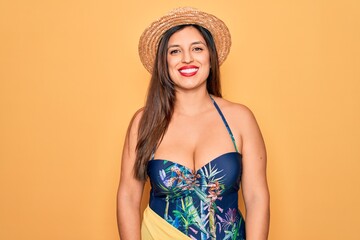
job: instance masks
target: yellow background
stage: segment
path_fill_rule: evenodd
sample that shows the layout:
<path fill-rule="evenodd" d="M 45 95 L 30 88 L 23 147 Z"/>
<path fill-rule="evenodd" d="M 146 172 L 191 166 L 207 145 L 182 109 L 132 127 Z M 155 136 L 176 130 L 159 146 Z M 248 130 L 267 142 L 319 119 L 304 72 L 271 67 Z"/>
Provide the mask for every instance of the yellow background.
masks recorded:
<path fill-rule="evenodd" d="M 118 239 L 115 210 L 122 147 L 127 125 L 132 115 L 144 102 L 149 75 L 140 63 L 137 51 L 138 40 L 144 28 L 153 20 L 177 6 L 193 6 L 209 12 L 224 20 L 232 34 L 233 45 L 229 57 L 222 67 L 223 93 L 225 98 L 248 105 L 255 113 L 266 141 L 268 153 L 268 176 L 271 193 L 271 221 L 270 240 L 336 239 L 359 240 L 360 194 L 360 6 L 359 0 L 327 1 L 314 0 L 232 1 L 197 0 L 193 1 L 167 0 L 137 1 L 109 0 L 98 1 L 1 0 L 0 6 L 0 239 L 9 240 L 31 239 L 38 240 L 105 240 Z"/>

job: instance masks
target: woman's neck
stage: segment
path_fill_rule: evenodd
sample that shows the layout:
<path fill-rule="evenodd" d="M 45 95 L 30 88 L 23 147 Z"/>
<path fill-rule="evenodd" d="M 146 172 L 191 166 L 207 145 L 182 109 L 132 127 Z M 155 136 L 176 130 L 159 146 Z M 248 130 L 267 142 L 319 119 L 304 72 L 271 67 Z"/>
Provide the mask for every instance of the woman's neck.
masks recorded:
<path fill-rule="evenodd" d="M 174 114 L 184 115 L 189 116 L 194 116 L 207 110 L 212 106 L 212 102 L 207 91 L 198 91 L 196 92 L 177 92 L 176 94 L 176 98 L 174 108 Z"/>

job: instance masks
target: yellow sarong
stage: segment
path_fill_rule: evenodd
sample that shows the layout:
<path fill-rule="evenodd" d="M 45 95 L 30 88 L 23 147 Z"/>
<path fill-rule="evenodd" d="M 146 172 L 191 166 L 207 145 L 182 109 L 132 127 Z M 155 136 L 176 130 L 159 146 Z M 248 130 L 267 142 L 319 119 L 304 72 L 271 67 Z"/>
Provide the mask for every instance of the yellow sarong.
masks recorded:
<path fill-rule="evenodd" d="M 147 207 L 144 211 L 142 224 L 141 229 L 141 239 L 144 240 L 191 240 L 191 238 L 187 236 L 176 228 L 167 222 L 156 213 L 148 206 Z"/>

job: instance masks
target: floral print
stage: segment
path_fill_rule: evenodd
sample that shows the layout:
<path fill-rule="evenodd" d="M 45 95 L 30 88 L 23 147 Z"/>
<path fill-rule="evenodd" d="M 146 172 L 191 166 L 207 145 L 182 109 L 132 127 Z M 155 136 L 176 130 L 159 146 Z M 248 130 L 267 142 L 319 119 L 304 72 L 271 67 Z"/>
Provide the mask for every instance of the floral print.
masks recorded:
<path fill-rule="evenodd" d="M 242 216 L 238 208 L 238 194 L 241 172 L 241 155 L 236 152 L 231 152 L 222 155 L 208 163 L 196 172 L 180 164 L 164 160 L 150 160 L 148 167 L 148 172 L 152 186 L 149 206 L 160 216 L 164 218 L 167 222 L 184 233 L 186 235 L 193 239 L 245 239 L 245 224 Z"/>

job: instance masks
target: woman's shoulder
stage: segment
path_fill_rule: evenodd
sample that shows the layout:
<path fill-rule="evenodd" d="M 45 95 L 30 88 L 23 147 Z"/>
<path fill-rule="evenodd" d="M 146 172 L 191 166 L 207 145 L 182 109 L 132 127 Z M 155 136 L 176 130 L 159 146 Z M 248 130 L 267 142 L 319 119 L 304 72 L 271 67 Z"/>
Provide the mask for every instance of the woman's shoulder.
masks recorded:
<path fill-rule="evenodd" d="M 142 116 L 143 116 L 144 108 L 141 108 L 137 110 L 133 115 L 130 121 L 128 128 L 128 133 L 133 132 L 137 132 L 138 127 L 140 123 Z"/>
<path fill-rule="evenodd" d="M 143 115 L 144 111 L 144 107 L 141 107 L 143 108 L 139 108 L 138 111 L 137 109 L 133 115 L 132 120 L 132 122 L 139 123 Z"/>
<path fill-rule="evenodd" d="M 226 119 L 234 132 L 238 134 L 243 137 L 248 136 L 255 134 L 259 131 L 258 125 L 255 117 L 252 111 L 248 107 L 243 104 L 232 102 L 228 100 L 221 98 L 215 98 L 215 100 L 218 104 Z"/>
<path fill-rule="evenodd" d="M 230 101 L 226 99 L 218 97 L 214 97 L 214 99 L 219 106 L 219 107 L 223 113 L 227 116 L 231 116 L 237 118 L 235 119 L 240 119 L 253 118 L 253 113 L 250 109 L 250 108 L 243 104 Z"/>

